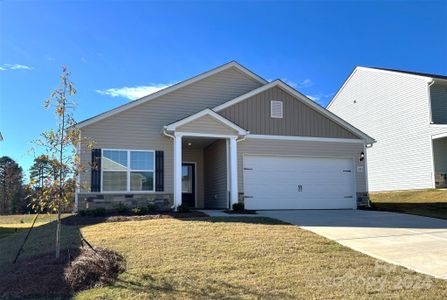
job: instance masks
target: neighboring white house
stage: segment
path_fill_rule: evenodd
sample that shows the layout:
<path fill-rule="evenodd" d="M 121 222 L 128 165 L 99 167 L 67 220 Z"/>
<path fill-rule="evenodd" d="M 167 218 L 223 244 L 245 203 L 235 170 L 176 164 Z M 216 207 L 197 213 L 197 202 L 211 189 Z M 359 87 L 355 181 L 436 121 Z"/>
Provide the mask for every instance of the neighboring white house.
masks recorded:
<path fill-rule="evenodd" d="M 447 76 L 378 68 L 356 67 L 349 77 L 326 108 L 377 140 L 377 144 L 367 150 L 368 162 L 368 179 L 370 191 L 378 191 L 401 190 L 446 187 L 447 159 Z"/>

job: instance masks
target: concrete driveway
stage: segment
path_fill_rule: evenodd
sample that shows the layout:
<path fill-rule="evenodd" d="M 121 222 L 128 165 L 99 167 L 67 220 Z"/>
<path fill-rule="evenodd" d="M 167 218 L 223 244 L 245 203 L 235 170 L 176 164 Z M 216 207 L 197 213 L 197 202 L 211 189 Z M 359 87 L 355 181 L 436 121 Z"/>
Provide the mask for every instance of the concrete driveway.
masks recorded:
<path fill-rule="evenodd" d="M 275 218 L 298 226 L 335 241 L 345 246 L 390 263 L 400 265 L 412 270 L 440 278 L 447 279 L 447 221 L 437 219 L 397 213 L 354 210 L 293 210 L 289 211 L 258 211 L 259 215 Z"/>

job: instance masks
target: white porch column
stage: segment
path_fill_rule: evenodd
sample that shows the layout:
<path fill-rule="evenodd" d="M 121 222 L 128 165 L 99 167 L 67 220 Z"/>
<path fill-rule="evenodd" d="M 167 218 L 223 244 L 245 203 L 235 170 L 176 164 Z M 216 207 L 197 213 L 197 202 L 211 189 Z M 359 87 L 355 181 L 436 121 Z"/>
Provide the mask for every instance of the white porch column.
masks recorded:
<path fill-rule="evenodd" d="M 183 203 L 182 202 L 182 135 L 180 134 L 175 134 L 174 145 L 174 204 L 175 208 Z"/>
<path fill-rule="evenodd" d="M 236 138 L 231 138 L 229 139 L 230 143 L 230 156 L 229 154 L 230 161 L 229 165 L 230 179 L 230 207 L 231 209 L 233 204 L 238 202 L 238 183 L 237 172 L 238 174 L 237 165 L 237 142 Z"/>

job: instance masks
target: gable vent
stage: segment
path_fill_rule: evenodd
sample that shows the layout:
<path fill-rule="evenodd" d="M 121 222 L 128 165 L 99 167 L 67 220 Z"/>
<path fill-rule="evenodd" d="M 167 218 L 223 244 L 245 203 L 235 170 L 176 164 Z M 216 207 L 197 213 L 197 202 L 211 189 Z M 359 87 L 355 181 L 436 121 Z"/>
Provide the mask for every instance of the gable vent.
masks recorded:
<path fill-rule="evenodd" d="M 276 101 L 272 100 L 271 103 L 271 118 L 283 118 L 283 102 L 281 101 Z"/>

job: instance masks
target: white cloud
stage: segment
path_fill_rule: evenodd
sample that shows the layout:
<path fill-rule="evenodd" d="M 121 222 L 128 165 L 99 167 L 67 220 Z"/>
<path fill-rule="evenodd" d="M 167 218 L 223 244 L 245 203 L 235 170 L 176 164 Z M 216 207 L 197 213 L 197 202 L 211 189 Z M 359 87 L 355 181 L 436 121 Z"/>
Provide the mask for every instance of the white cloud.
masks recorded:
<path fill-rule="evenodd" d="M 321 93 L 317 94 L 311 95 L 306 95 L 306 97 L 323 106 L 325 106 L 330 98 L 334 95 L 334 93 L 330 93 L 324 94 L 325 93 Z"/>
<path fill-rule="evenodd" d="M 96 90 L 96 92 L 102 95 L 105 95 L 113 97 L 121 97 L 126 98 L 130 100 L 134 100 L 154 93 L 158 91 L 167 87 L 171 86 L 173 83 L 169 84 L 152 84 L 144 86 L 129 87 L 113 88 L 106 89 L 100 90 Z"/>
<path fill-rule="evenodd" d="M 26 65 L 18 64 L 3 64 L 2 68 L 1 66 L 0 69 L 1 71 L 10 70 L 32 70 L 35 68 Z"/>
<path fill-rule="evenodd" d="M 312 80 L 308 78 L 303 80 L 299 82 L 297 82 L 290 80 L 286 78 L 281 78 L 281 80 L 290 86 L 294 88 L 305 88 L 309 87 L 313 85 L 313 81 Z M 269 81 L 271 81 L 270 79 Z"/>
<path fill-rule="evenodd" d="M 320 101 L 320 97 L 318 96 L 306 95 L 306 97 L 312 100 L 317 102 L 319 99 Z"/>

